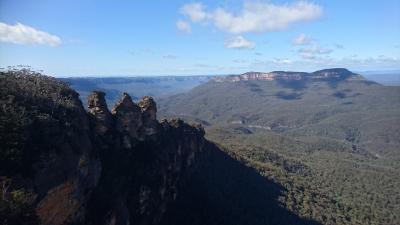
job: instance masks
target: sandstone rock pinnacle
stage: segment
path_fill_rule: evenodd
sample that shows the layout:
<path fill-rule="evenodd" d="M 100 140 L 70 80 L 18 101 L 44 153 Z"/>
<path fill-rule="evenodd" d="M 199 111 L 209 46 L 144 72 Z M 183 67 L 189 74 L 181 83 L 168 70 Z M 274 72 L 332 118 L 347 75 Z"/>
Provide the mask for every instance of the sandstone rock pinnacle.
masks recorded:
<path fill-rule="evenodd" d="M 148 118 L 151 120 L 156 120 L 156 116 L 157 110 L 156 104 L 152 97 L 148 96 L 145 96 L 140 100 L 139 105 L 140 108 L 143 113 L 144 118 Z"/>
<path fill-rule="evenodd" d="M 111 115 L 107 107 L 106 101 L 105 98 L 105 93 L 100 91 L 93 91 L 88 97 L 88 109 L 90 114 L 96 118 L 97 122 L 96 128 L 95 129 L 101 134 L 103 134 L 108 131 L 111 126 L 112 120 Z"/>
<path fill-rule="evenodd" d="M 141 109 L 142 114 L 143 118 L 143 134 L 146 135 L 153 135 L 157 133 L 158 132 L 159 124 L 156 118 L 157 109 L 156 104 L 152 97 L 146 96 L 145 96 L 139 101 L 139 106 Z"/>
<path fill-rule="evenodd" d="M 141 136 L 140 131 L 141 126 L 142 128 L 143 122 L 142 115 L 140 107 L 132 101 L 132 98 L 126 93 L 124 93 L 120 101 L 116 103 L 112 110 L 112 114 L 115 116 L 116 128 L 118 132 L 126 133 L 132 138 L 138 138 Z"/>

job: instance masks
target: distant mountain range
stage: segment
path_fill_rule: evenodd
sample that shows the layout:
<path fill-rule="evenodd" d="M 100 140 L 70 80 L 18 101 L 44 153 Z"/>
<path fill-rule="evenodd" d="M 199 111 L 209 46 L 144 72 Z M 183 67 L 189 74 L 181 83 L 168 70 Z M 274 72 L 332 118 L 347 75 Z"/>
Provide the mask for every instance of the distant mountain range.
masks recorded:
<path fill-rule="evenodd" d="M 223 225 L 242 224 L 263 225 L 268 224 L 321 225 L 310 218 L 302 218 L 279 204 L 278 199 L 284 191 L 284 187 L 263 177 L 251 168 L 226 153 L 213 143 L 204 138 L 204 129 L 199 125 L 189 125 L 179 119 L 157 121 L 157 105 L 151 97 L 144 97 L 138 102 L 133 101 L 129 94 L 125 93 L 110 111 L 103 92 L 95 91 L 88 96 L 88 107 L 86 112 L 76 92 L 63 82 L 56 79 L 28 71 L 0 72 L 0 193 L 0 224 L 9 225 L 104 225 L 127 224 L 156 225 L 183 225 L 192 224 Z"/>
<path fill-rule="evenodd" d="M 233 75 L 222 77 L 215 77 L 214 80 L 222 82 L 223 81 L 230 81 L 235 82 L 239 81 L 256 80 L 265 80 L 269 81 L 276 80 L 295 81 L 316 80 L 325 80 L 336 81 L 348 79 L 357 80 L 362 80 L 363 78 L 362 76 L 351 72 L 349 70 L 342 68 L 335 68 L 333 69 L 328 69 L 316 71 L 312 73 L 299 72 L 276 71 L 265 73 L 267 72 L 249 72 L 239 75 Z"/>
<path fill-rule="evenodd" d="M 388 225 L 400 223 L 400 204 L 393 196 L 399 196 L 400 180 L 397 175 L 400 170 L 400 86 L 396 86 L 396 74 L 355 73 L 343 68 L 335 68 L 310 72 L 275 71 L 271 72 L 249 72 L 237 75 L 184 77 L 108 78 L 69 78 L 64 80 L 70 83 L 81 95 L 84 101 L 91 90 L 103 90 L 106 94 L 105 98 L 111 107 L 125 90 L 135 99 L 142 95 L 151 95 L 156 97 L 160 117 L 179 117 L 192 122 L 201 123 L 206 129 L 206 138 L 216 143 L 224 153 L 255 170 L 265 178 L 286 188 L 278 201 L 284 208 L 303 218 L 310 218 L 323 224 L 383 224 Z M 224 162 L 212 162 L 212 166 L 201 163 L 208 175 L 201 173 L 193 176 L 189 189 L 166 216 L 167 223 L 190 223 L 194 211 L 198 212 L 197 218 L 204 218 L 203 214 L 207 213 L 212 221 L 217 220 L 217 214 L 232 214 L 232 212 L 220 211 L 225 205 L 213 209 L 216 215 L 210 216 L 209 205 L 220 205 L 227 198 L 219 199 L 219 195 L 238 196 L 228 191 L 219 194 L 213 198 L 207 198 L 224 185 L 233 186 L 237 184 L 229 172 L 221 172 L 210 184 L 207 178 L 215 175 L 212 168 L 219 167 L 218 171 L 223 171 Z M 230 197 L 233 201 L 229 210 L 238 210 L 245 200 L 256 196 L 239 196 L 241 200 Z M 194 197 L 209 202 L 201 207 L 194 209 L 188 200 Z M 175 216 L 183 209 L 187 209 L 187 217 Z M 229 177 L 233 180 L 213 183 L 221 177 Z M 214 190 L 206 195 L 202 189 Z M 256 207 L 252 207 L 251 213 L 258 213 Z M 212 158 L 205 157 L 204 161 L 209 162 Z M 238 191 L 244 191 L 242 186 Z M 245 216 L 240 218 L 250 219 Z"/>
<path fill-rule="evenodd" d="M 79 78 L 75 84 L 84 90 L 95 89 L 87 97 L 87 109 L 85 110 L 77 92 L 62 81 L 26 70 L 0 72 L 0 193 L 0 224 L 42 224 L 46 225 L 121 224 L 164 225 L 174 224 L 245 225 L 285 224 L 292 225 L 348 225 L 371 224 L 387 225 L 400 224 L 400 177 L 400 87 L 380 85 L 346 69 L 327 69 L 311 73 L 278 71 L 269 73 L 252 72 L 225 77 L 165 78 Z M 150 87 L 161 95 L 157 104 L 152 97 L 133 98 L 127 93 L 121 93 L 116 103 L 107 103 L 107 94 L 97 89 L 106 87 L 117 95 L 125 86 L 130 93 L 149 93 Z M 158 121 L 157 117 L 182 117 L 191 125 L 178 118 Z M 184 83 L 197 86 L 183 92 Z M 165 91 L 172 93 L 177 90 L 183 91 L 174 95 L 164 95 Z M 165 83 L 175 84 L 160 90 Z"/>
<path fill-rule="evenodd" d="M 319 70 L 313 73 L 295 72 L 286 72 L 280 71 L 267 73 L 253 72 L 224 77 L 217 77 L 212 81 L 197 87 L 188 92 L 162 99 L 160 105 L 161 113 L 170 116 L 177 116 L 202 122 L 206 126 L 212 126 L 216 124 L 241 124 L 245 126 L 262 127 L 268 130 L 287 133 L 298 133 L 304 135 L 318 135 L 323 133 L 327 137 L 339 139 L 345 136 L 345 127 L 352 125 L 358 128 L 366 122 L 373 123 L 377 121 L 390 127 L 394 119 L 400 116 L 400 87 L 387 87 L 372 81 L 367 80 L 360 75 L 353 73 L 346 69 L 335 69 Z M 381 132 L 376 128 L 364 127 L 366 133 Z M 327 121 L 336 122 L 330 126 L 330 132 L 324 132 Z M 382 151 L 381 147 L 375 147 L 374 154 Z M 357 116 L 361 113 L 365 114 L 363 117 Z"/>
<path fill-rule="evenodd" d="M 400 168 L 400 86 L 385 86 L 345 69 L 327 69 L 311 73 L 278 71 L 269 73 L 253 72 L 223 77 L 218 77 L 187 92 L 159 100 L 159 113 L 167 118 L 173 116 L 203 124 L 206 129 L 206 137 L 221 146 L 225 151 L 241 160 L 267 178 L 276 181 L 287 189 L 280 203 L 300 216 L 312 218 L 324 224 L 400 224 L 400 203 L 392 197 L 400 195 L 400 179 L 398 175 Z"/>
<path fill-rule="evenodd" d="M 370 71 L 360 72 L 361 75 L 362 73 L 364 77 L 370 80 L 372 80 L 381 84 L 389 86 L 400 86 L 400 70 L 393 70 L 389 71 Z"/>
<path fill-rule="evenodd" d="M 147 95 L 152 96 L 157 99 L 166 97 L 177 94 L 186 92 L 199 85 L 206 83 L 212 79 L 216 81 L 262 80 L 281 80 L 281 81 L 318 79 L 335 81 L 333 80 L 350 79 L 346 76 L 350 76 L 353 79 L 363 79 L 360 74 L 368 79 L 382 84 L 391 86 L 400 85 L 400 73 L 396 74 L 394 70 L 390 73 L 372 72 L 360 73 L 353 73 L 345 69 L 338 68 L 336 69 L 322 70 L 311 73 L 299 72 L 287 72 L 283 71 L 265 72 L 249 72 L 239 75 L 197 76 L 170 76 L 148 77 L 82 77 L 60 78 L 59 79 L 68 83 L 79 93 L 82 100 L 85 101 L 92 90 L 105 91 L 107 101 L 110 107 L 116 102 L 123 92 L 127 92 L 131 95 L 133 99 L 137 99 L 141 96 Z"/>
<path fill-rule="evenodd" d="M 194 87 L 195 87 L 210 80 L 212 76 L 161 76 L 159 77 L 84 77 L 58 78 L 61 80 L 70 84 L 72 88 L 78 91 L 82 100 L 86 101 L 88 95 L 94 90 L 102 91 L 106 93 L 106 98 L 110 108 L 119 98 L 124 91 L 130 94 L 134 100 L 136 100 L 145 95 L 151 96 L 157 99 L 161 97 L 164 97 L 188 91 Z"/>

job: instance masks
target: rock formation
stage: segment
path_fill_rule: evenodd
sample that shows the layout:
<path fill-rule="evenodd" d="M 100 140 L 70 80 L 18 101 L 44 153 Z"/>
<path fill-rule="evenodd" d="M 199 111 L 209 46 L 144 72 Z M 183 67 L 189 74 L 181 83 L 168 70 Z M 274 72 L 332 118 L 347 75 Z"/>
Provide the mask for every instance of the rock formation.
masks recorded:
<path fill-rule="evenodd" d="M 72 90 L 65 84 L 53 78 L 36 75 L 27 75 L 22 72 L 0 73 L 0 164 L 0 188 L 3 194 L 1 200 L 0 224 L 35 224 L 34 220 L 44 224 L 60 224 L 80 222 L 84 219 L 86 211 L 86 204 L 97 184 L 101 173 L 101 164 L 91 139 L 91 126 L 76 92 Z"/>
<path fill-rule="evenodd" d="M 104 92 L 94 91 L 88 97 L 88 111 L 97 121 L 95 129 L 98 133 L 103 134 L 105 134 L 109 129 L 112 125 L 112 119 L 105 100 L 105 94 Z"/>
<path fill-rule="evenodd" d="M 116 104 L 112 110 L 112 113 L 115 119 L 115 123 L 116 125 L 115 129 L 121 134 L 123 139 L 123 143 L 126 148 L 132 148 L 132 139 L 137 139 L 141 136 L 140 131 L 143 124 L 142 114 L 140 109 L 132 100 L 130 96 L 126 93 L 124 93 L 120 101 L 116 103 Z"/>
<path fill-rule="evenodd" d="M 201 153 L 205 142 L 204 131 L 200 126 L 194 127 L 179 120 L 157 122 L 156 117 L 157 107 L 152 97 L 145 97 L 136 105 L 128 94 L 124 94 L 121 99 L 110 112 L 107 107 L 103 92 L 95 91 L 88 97 L 88 112 L 84 110 L 77 93 L 65 84 L 51 77 L 22 72 L 0 72 L 0 188 L 2 195 L 0 201 L 0 224 L 41 224 L 50 225 L 73 224 L 156 224 L 161 220 L 168 204 L 176 199 L 181 178 L 189 173 L 197 155 Z"/>
<path fill-rule="evenodd" d="M 88 206 L 88 213 L 85 223 L 102 224 L 130 224 L 134 223 L 147 224 L 157 224 L 162 218 L 168 204 L 175 199 L 178 193 L 178 186 L 181 177 L 190 172 L 190 167 L 195 159 L 197 154 L 201 152 L 205 141 L 203 127 L 195 127 L 182 122 L 176 123 L 174 119 L 169 121 L 163 120 L 160 124 L 156 119 L 156 105 L 153 99 L 147 96 L 142 98 L 138 104 L 134 103 L 129 95 L 124 93 L 122 98 L 114 107 L 112 111 L 112 119 L 115 126 L 108 129 L 114 131 L 94 139 L 95 145 L 101 147 L 100 157 L 103 164 L 103 171 L 100 182 Z M 93 122 L 93 126 L 97 127 L 96 123 L 102 123 L 101 119 Z"/>
<path fill-rule="evenodd" d="M 157 111 L 156 104 L 153 99 L 152 97 L 146 96 L 140 100 L 139 105 L 141 109 L 143 117 L 143 121 L 144 125 L 143 127 L 143 131 L 145 135 L 152 135 L 157 133 L 158 128 L 158 124 L 156 120 L 156 115 Z"/>

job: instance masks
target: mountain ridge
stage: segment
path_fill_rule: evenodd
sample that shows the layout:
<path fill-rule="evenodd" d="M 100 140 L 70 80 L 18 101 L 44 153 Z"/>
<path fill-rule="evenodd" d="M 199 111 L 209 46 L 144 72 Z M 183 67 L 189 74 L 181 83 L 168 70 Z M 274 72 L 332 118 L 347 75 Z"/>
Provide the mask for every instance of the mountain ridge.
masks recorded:
<path fill-rule="evenodd" d="M 343 70 L 342 76 L 336 76 L 320 79 L 287 80 L 283 79 L 271 80 L 246 80 L 219 82 L 211 81 L 197 87 L 186 93 L 160 100 L 160 113 L 165 116 L 180 116 L 186 120 L 202 123 L 206 131 L 206 137 L 221 146 L 232 154 L 241 157 L 266 178 L 275 180 L 288 189 L 282 204 L 301 215 L 312 218 L 324 224 L 398 224 L 400 208 L 397 200 L 391 198 L 400 194 L 399 189 L 393 188 L 400 185 L 400 180 L 395 173 L 399 171 L 400 147 L 400 87 L 383 85 L 364 79 L 353 79 L 354 74 Z M 332 70 L 323 70 L 311 75 L 328 75 Z"/>
<path fill-rule="evenodd" d="M 205 130 L 198 124 L 189 125 L 179 118 L 157 121 L 157 106 L 152 97 L 146 96 L 136 102 L 125 92 L 110 111 L 107 104 L 104 92 L 94 91 L 89 94 L 86 111 L 75 91 L 66 84 L 54 78 L 27 71 L 0 72 L 0 193 L 0 223 L 10 225 L 28 224 L 33 225 L 105 225 L 128 224 L 156 225 L 167 224 L 213 224 L 217 225 L 240 224 L 262 225 L 267 221 L 276 224 L 320 225 L 313 220 L 300 217 L 279 204 L 278 200 L 285 187 L 266 179 L 240 161 L 230 156 L 216 145 L 204 138 Z"/>
<path fill-rule="evenodd" d="M 127 224 L 131 223 L 156 224 L 160 222 L 167 206 L 178 194 L 177 186 L 184 174 L 189 173 L 197 155 L 203 151 L 205 141 L 202 126 L 191 126 L 177 119 L 158 121 L 156 117 L 156 105 L 151 97 L 144 97 L 136 104 L 128 94 L 124 94 L 111 113 L 106 106 L 105 93 L 97 91 L 91 93 L 88 100 L 88 111 L 85 111 L 77 93 L 66 84 L 54 78 L 28 71 L 0 72 L 1 97 L 0 102 L 2 109 L 0 113 L 0 179 L 2 195 L 0 202 L 0 224 L 39 224 L 50 225 L 73 224 Z"/>
<path fill-rule="evenodd" d="M 328 69 L 324 69 L 320 70 L 310 73 L 305 72 L 283 71 L 261 72 L 248 72 L 238 75 L 231 75 L 223 77 L 214 77 L 214 80 L 218 82 L 227 82 L 225 81 L 233 82 L 253 80 L 262 80 L 266 81 L 281 80 L 290 81 L 313 80 L 319 81 L 324 80 L 347 80 L 345 79 L 354 80 L 365 80 L 362 76 L 354 73 L 344 68 L 332 68 Z"/>

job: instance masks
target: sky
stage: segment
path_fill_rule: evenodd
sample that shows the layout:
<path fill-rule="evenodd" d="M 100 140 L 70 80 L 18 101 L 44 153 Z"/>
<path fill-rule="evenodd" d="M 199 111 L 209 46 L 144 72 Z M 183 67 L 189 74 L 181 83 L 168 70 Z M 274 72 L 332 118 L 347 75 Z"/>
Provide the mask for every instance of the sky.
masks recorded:
<path fill-rule="evenodd" d="M 83 0 L 0 0 L 0 67 L 28 65 L 37 70 L 43 70 L 46 74 L 58 77 L 73 76 L 95 76 L 200 75 L 236 74 L 250 71 L 271 71 L 275 70 L 308 71 L 336 67 L 344 67 L 354 71 L 371 71 L 400 70 L 400 0 L 312 0 L 293 1 L 271 0 L 206 0 L 202 1 L 162 0 L 157 1 Z"/>

